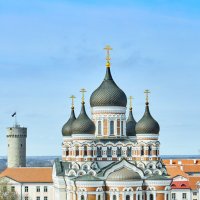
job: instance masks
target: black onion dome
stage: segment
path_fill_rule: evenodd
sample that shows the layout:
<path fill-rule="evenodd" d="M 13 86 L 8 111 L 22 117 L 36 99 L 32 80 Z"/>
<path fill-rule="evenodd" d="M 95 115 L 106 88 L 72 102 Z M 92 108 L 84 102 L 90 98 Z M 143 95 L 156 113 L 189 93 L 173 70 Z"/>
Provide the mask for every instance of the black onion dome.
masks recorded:
<path fill-rule="evenodd" d="M 111 74 L 110 67 L 107 67 L 106 70 L 106 74 L 104 79 L 100 86 L 93 92 L 90 98 L 90 103 L 91 107 L 100 106 L 119 106 L 126 107 L 127 102 L 127 98 L 125 94 L 116 84 L 113 79 Z"/>
<path fill-rule="evenodd" d="M 75 121 L 73 122 L 72 127 L 72 134 L 94 134 L 95 132 L 95 125 L 91 119 L 90 119 L 86 113 L 84 103 L 83 101 L 81 111 L 79 115 Z"/>
<path fill-rule="evenodd" d="M 71 136 L 72 132 L 72 124 L 76 119 L 74 111 L 74 109 L 72 106 L 71 111 L 71 115 L 68 121 L 63 125 L 62 130 L 62 135 L 65 136 Z"/>
<path fill-rule="evenodd" d="M 147 101 L 146 105 L 145 112 L 142 118 L 138 122 L 136 125 L 135 131 L 136 129 L 136 134 L 143 134 L 147 133 L 154 134 L 158 134 L 160 130 L 160 128 L 158 122 L 155 120 L 154 119 L 151 115 L 149 109 L 149 105 Z"/>
<path fill-rule="evenodd" d="M 127 118 L 126 125 L 126 135 L 129 136 L 136 136 L 135 128 L 136 124 L 136 122 L 133 116 L 132 112 L 132 108 L 130 108 L 129 113 L 128 120 Z"/>

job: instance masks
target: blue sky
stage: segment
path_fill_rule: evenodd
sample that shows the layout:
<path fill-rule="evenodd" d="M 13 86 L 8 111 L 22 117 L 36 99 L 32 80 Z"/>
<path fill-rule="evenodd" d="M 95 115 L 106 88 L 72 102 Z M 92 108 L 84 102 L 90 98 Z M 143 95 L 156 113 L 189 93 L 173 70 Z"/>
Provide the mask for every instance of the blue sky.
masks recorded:
<path fill-rule="evenodd" d="M 200 154 L 199 144 L 200 134 L 199 130 L 200 118 L 200 82 L 199 78 L 200 70 L 200 1 L 186 0 L 155 0 L 149 1 L 145 0 L 101 1 L 34 0 L 22 1 L 7 0 L 0 2 L 0 133 L 0 155 L 6 155 L 6 133 L 5 128 L 13 124 L 13 120 L 10 116 L 16 109 L 20 124 L 28 127 L 27 150 L 27 155 L 61 155 L 61 128 L 68 118 L 70 110 L 70 101 L 68 97 L 73 93 L 76 97 L 76 114 L 78 115 L 80 108 L 80 88 L 84 87 L 87 89 L 86 100 L 87 111 L 90 115 L 89 97 L 103 79 L 105 71 L 105 53 L 102 48 L 108 43 L 114 48 L 111 54 L 112 60 L 112 73 L 115 80 L 128 96 L 131 95 L 135 98 L 134 103 L 134 116 L 137 121 L 143 116 L 145 99 L 143 92 L 147 88 L 151 90 L 150 103 L 151 113 L 159 123 L 161 128 L 160 134 L 161 154 Z"/>

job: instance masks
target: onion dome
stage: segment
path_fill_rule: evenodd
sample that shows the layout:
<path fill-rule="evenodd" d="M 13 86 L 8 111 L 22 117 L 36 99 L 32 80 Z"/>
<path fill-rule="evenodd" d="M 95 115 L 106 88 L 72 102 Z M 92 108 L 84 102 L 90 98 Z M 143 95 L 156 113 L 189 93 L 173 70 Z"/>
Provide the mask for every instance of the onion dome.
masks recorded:
<path fill-rule="evenodd" d="M 112 77 L 110 69 L 110 64 L 109 60 L 110 60 L 109 54 L 109 50 L 111 50 L 111 49 L 108 45 L 105 49 L 108 51 L 106 68 L 106 72 L 105 77 L 103 81 L 99 87 L 93 92 L 90 98 L 90 103 L 91 107 L 102 106 L 119 106 L 126 107 L 127 101 L 127 99 L 125 93 L 117 86 Z"/>
<path fill-rule="evenodd" d="M 94 134 L 95 132 L 95 124 L 93 122 L 88 116 L 85 110 L 84 93 L 85 92 L 87 92 L 83 89 L 80 91 L 83 92 L 82 102 L 82 106 L 81 111 L 79 115 L 75 121 L 73 122 L 72 126 L 72 130 L 73 134 Z"/>
<path fill-rule="evenodd" d="M 129 136 L 136 136 L 135 128 L 136 124 L 136 122 L 133 116 L 132 109 L 132 99 L 133 99 L 130 95 L 130 103 L 129 114 L 128 118 L 126 122 L 126 135 Z"/>
<path fill-rule="evenodd" d="M 107 178 L 107 181 L 126 181 L 139 180 L 141 179 L 140 175 L 136 172 L 125 167 L 124 167 L 120 169 L 111 173 Z"/>
<path fill-rule="evenodd" d="M 72 124 L 75 120 L 76 119 L 74 111 L 74 98 L 75 98 L 73 95 L 70 97 L 72 100 L 71 114 L 69 120 L 63 125 L 62 130 L 62 135 L 65 136 L 71 136 L 72 132 Z"/>
<path fill-rule="evenodd" d="M 142 118 L 141 118 L 136 125 L 135 131 L 136 129 L 136 134 L 147 134 L 145 133 L 154 134 L 158 134 L 160 129 L 158 122 L 152 117 L 149 110 L 148 95 L 147 94 L 146 101 L 146 105 L 145 112 Z M 150 92 L 146 93 L 148 94 Z"/>

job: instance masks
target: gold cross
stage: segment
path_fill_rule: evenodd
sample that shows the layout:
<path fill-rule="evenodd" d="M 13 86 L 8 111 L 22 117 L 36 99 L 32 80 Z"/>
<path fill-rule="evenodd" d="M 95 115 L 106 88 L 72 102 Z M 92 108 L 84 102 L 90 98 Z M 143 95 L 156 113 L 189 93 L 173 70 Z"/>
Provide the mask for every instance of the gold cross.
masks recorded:
<path fill-rule="evenodd" d="M 110 50 L 112 50 L 112 49 L 109 45 L 105 45 L 107 46 L 103 49 L 107 51 L 106 59 L 107 61 L 106 66 L 109 67 L 110 67 L 110 59 L 111 61 L 110 54 Z"/>
<path fill-rule="evenodd" d="M 144 92 L 146 96 L 146 102 L 148 102 L 149 98 L 149 96 L 150 92 L 147 88 Z"/>
<path fill-rule="evenodd" d="M 68 98 L 71 98 L 72 102 L 72 108 L 74 108 L 74 99 L 77 98 L 73 95 Z"/>
<path fill-rule="evenodd" d="M 86 91 L 83 87 L 80 91 L 82 94 L 82 103 L 84 103 L 84 94 Z"/>
<path fill-rule="evenodd" d="M 130 105 L 130 110 L 132 107 L 132 103 L 133 97 L 131 96 L 129 97 Z"/>

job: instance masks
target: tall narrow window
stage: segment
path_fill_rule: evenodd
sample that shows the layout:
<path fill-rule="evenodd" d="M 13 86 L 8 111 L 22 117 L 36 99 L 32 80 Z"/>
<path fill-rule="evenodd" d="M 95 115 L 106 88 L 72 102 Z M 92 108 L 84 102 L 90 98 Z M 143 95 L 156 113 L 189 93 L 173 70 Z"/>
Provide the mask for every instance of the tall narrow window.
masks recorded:
<path fill-rule="evenodd" d="M 182 198 L 185 199 L 187 198 L 187 194 L 186 193 L 182 193 Z"/>
<path fill-rule="evenodd" d="M 84 146 L 84 156 L 87 156 L 87 146 Z"/>
<path fill-rule="evenodd" d="M 110 134 L 111 136 L 114 135 L 114 121 L 110 121 Z"/>
<path fill-rule="evenodd" d="M 152 154 L 152 147 L 150 146 L 148 146 L 148 155 L 151 156 Z"/>
<path fill-rule="evenodd" d="M 98 133 L 99 137 L 102 133 L 101 134 L 102 127 L 101 123 L 102 125 L 101 121 L 98 121 Z"/>
<path fill-rule="evenodd" d="M 98 195 L 97 200 L 101 200 L 101 195 Z"/>
<path fill-rule="evenodd" d="M 91 147 L 91 155 L 93 158 L 94 152 L 93 147 Z"/>
<path fill-rule="evenodd" d="M 81 195 L 81 200 L 85 200 L 84 195 Z"/>
<path fill-rule="evenodd" d="M 116 195 L 113 195 L 113 200 L 117 200 L 117 199 Z"/>
<path fill-rule="evenodd" d="M 138 200 L 140 200 L 140 195 L 138 193 Z"/>
<path fill-rule="evenodd" d="M 97 147 L 97 157 L 102 157 L 102 147 Z"/>
<path fill-rule="evenodd" d="M 145 155 L 144 154 L 144 146 L 141 146 L 141 156 Z"/>
<path fill-rule="evenodd" d="M 123 121 L 121 121 L 121 136 L 123 136 Z"/>
<path fill-rule="evenodd" d="M 75 148 L 75 156 L 79 156 L 79 147 L 77 145 Z"/>
<path fill-rule="evenodd" d="M 107 157 L 112 157 L 112 147 L 107 147 Z"/>
<path fill-rule="evenodd" d="M 122 153 L 122 151 L 121 147 L 117 147 L 117 157 L 121 157 Z"/>
<path fill-rule="evenodd" d="M 154 200 L 153 194 L 150 194 L 150 198 L 148 199 L 153 200 Z"/>
<path fill-rule="evenodd" d="M 172 199 L 176 199 L 176 193 L 172 193 Z"/>
<path fill-rule="evenodd" d="M 46 186 L 44 186 L 44 192 L 48 192 L 48 187 Z"/>
<path fill-rule="evenodd" d="M 25 186 L 25 192 L 28 192 L 28 186 Z"/>
<path fill-rule="evenodd" d="M 156 156 L 160 155 L 159 154 L 159 150 L 156 149 Z"/>
<path fill-rule="evenodd" d="M 66 147 L 66 156 L 69 156 L 69 147 Z"/>
<path fill-rule="evenodd" d="M 126 195 L 126 200 L 130 200 L 130 195 Z"/>
<path fill-rule="evenodd" d="M 127 150 L 127 156 L 130 157 L 132 156 L 132 147 L 128 147 Z"/>
<path fill-rule="evenodd" d="M 170 195 L 166 194 L 166 200 L 169 200 L 169 196 Z"/>

